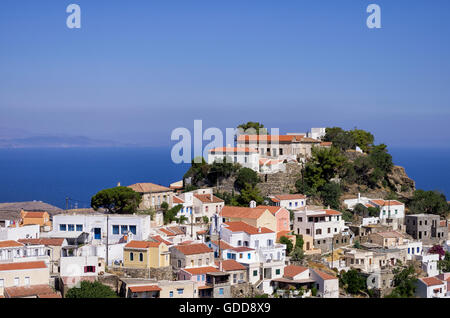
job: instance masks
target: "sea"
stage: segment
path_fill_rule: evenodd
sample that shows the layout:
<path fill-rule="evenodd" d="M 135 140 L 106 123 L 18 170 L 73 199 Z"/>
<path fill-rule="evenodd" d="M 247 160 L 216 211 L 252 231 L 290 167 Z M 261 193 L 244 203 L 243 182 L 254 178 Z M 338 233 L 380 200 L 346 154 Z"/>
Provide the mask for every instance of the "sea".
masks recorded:
<path fill-rule="evenodd" d="M 102 189 L 114 187 L 120 182 L 121 185 L 128 185 L 140 182 L 150 182 L 166 186 L 181 179 L 191 164 L 176 164 L 171 161 L 171 148 L 125 148 L 40 148 L 0 149 L 0 202 L 42 201 L 65 209 L 67 197 L 69 208 L 90 208 L 90 198 Z M 450 149 L 389 148 L 395 164 L 405 167 L 407 175 L 414 180 L 418 189 L 442 191 L 448 198 L 450 194 Z"/>

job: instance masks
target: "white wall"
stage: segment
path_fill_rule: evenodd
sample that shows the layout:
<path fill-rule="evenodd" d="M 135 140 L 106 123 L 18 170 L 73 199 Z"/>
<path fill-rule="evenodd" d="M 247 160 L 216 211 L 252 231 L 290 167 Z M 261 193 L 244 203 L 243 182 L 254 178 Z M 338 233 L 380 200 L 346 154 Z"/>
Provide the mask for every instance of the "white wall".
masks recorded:
<path fill-rule="evenodd" d="M 14 240 L 16 241 L 20 239 L 35 238 L 39 238 L 40 233 L 40 229 L 39 225 L 25 225 L 27 226 L 19 227 L 12 227 L 0 228 L 0 240 Z"/>

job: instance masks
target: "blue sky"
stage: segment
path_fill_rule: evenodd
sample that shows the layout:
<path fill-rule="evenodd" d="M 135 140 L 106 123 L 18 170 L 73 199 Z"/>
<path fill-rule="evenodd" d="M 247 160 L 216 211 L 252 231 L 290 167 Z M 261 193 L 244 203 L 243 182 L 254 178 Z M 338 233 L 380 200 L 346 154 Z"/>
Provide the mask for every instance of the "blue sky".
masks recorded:
<path fill-rule="evenodd" d="M 446 0 L 374 0 L 370 1 L 350 0 L 216 0 L 138 0 L 128 1 L 72 0 L 1 0 L 0 5 L 0 131 L 12 135 L 26 133 L 38 135 L 80 135 L 161 146 L 171 144 L 170 133 L 176 127 L 193 128 L 193 119 L 202 119 L 204 127 L 234 127 L 244 121 L 261 121 L 268 127 L 280 128 L 281 132 L 304 132 L 310 127 L 336 126 L 367 129 L 376 135 L 377 141 L 396 147 L 448 147 L 450 139 L 450 40 L 450 2 Z M 66 6 L 71 3 L 79 4 L 82 11 L 82 29 L 76 30 L 66 28 Z M 368 29 L 365 23 L 367 17 L 366 8 L 370 3 L 380 4 L 382 11 L 382 29 Z"/>

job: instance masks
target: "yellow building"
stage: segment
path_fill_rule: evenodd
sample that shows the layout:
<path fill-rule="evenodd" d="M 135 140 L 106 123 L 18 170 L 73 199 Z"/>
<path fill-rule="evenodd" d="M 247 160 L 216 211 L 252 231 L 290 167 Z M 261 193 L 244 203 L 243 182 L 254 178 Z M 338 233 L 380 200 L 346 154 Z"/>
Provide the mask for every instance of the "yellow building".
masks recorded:
<path fill-rule="evenodd" d="M 257 228 L 260 227 L 265 227 L 275 232 L 277 231 L 277 220 L 274 214 L 273 214 L 266 208 L 257 208 L 228 206 L 224 206 L 221 212 L 222 217 L 224 222 L 243 222 Z"/>
<path fill-rule="evenodd" d="M 170 254 L 168 248 L 166 244 L 162 242 L 140 241 L 130 241 L 124 248 L 124 267 L 137 268 L 156 268 L 170 266 Z"/>
<path fill-rule="evenodd" d="M 27 211 L 21 210 L 21 221 L 22 219 L 21 225 L 39 225 L 43 227 L 44 226 L 51 226 L 52 222 L 50 220 L 50 215 L 45 211 Z"/>

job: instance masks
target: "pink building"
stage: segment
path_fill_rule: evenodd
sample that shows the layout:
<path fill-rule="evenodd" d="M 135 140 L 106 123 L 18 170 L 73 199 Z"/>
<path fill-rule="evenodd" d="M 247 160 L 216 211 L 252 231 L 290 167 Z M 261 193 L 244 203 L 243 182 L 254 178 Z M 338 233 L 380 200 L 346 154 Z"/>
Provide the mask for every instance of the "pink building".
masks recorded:
<path fill-rule="evenodd" d="M 259 206 L 256 208 L 263 208 L 269 210 L 276 218 L 276 230 L 277 234 L 279 232 L 290 231 L 290 212 L 285 208 L 278 206 Z"/>

